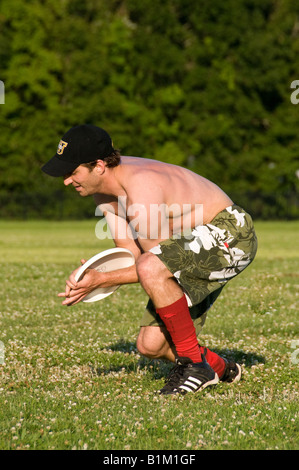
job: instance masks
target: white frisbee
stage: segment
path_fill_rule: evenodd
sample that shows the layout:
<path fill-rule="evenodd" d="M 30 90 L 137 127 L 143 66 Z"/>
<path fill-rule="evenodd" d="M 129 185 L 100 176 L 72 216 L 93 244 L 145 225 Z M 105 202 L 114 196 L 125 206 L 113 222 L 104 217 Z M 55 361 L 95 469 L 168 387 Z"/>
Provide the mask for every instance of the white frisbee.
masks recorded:
<path fill-rule="evenodd" d="M 75 278 L 77 282 L 81 279 L 84 273 L 88 269 L 94 269 L 100 272 L 108 272 L 124 268 L 129 267 L 135 264 L 135 259 L 132 252 L 123 248 L 112 248 L 97 254 L 84 263 L 76 273 Z M 118 285 L 105 288 L 97 288 L 85 296 L 82 300 L 84 302 L 93 302 L 101 300 L 113 293 L 117 289 L 121 286 Z"/>

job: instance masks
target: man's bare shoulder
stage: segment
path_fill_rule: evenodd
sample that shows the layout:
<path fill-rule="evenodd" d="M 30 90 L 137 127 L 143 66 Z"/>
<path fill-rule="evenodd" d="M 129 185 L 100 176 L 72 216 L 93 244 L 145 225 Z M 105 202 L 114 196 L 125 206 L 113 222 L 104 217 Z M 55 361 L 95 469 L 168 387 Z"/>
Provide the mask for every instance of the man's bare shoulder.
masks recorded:
<path fill-rule="evenodd" d="M 154 168 L 160 164 L 161 166 L 162 162 L 147 158 L 128 156 L 122 156 L 121 159 L 121 163 L 120 168 L 121 166 L 122 171 L 132 173 L 132 174 L 136 171 L 149 171 L 149 170 Z"/>
<path fill-rule="evenodd" d="M 144 184 L 149 180 L 155 180 L 159 175 L 162 177 L 167 177 L 167 175 L 171 173 L 171 168 L 168 168 L 174 166 L 160 161 L 147 158 L 135 157 L 122 157 L 121 176 L 126 182 L 130 181 L 141 182 Z"/>
<path fill-rule="evenodd" d="M 162 162 L 157 161 L 144 158 L 136 158 L 126 160 L 119 175 L 122 186 L 128 198 L 128 203 L 134 203 L 136 202 L 144 204 L 151 202 L 165 202 L 165 191 L 170 182 L 170 173 L 166 168 Z"/>

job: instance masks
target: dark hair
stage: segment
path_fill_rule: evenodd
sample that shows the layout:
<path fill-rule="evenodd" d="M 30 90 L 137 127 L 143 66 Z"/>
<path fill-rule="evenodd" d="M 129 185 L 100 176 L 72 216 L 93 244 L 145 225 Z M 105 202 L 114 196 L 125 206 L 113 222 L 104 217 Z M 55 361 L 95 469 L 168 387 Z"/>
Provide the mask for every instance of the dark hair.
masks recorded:
<path fill-rule="evenodd" d="M 119 165 L 120 163 L 120 158 L 121 154 L 120 151 L 115 149 L 109 156 L 102 158 L 103 161 L 106 162 L 106 166 L 112 168 L 110 167 L 115 167 Z M 83 166 L 87 167 L 90 171 L 96 166 L 97 162 L 97 160 L 91 162 L 82 164 L 82 166 Z"/>

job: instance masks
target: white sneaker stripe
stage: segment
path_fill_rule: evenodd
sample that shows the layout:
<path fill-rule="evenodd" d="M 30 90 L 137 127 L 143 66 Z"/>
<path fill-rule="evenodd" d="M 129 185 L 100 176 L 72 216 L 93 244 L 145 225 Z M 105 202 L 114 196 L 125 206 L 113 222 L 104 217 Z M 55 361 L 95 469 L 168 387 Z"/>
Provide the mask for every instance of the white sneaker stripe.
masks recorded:
<path fill-rule="evenodd" d="M 185 390 L 188 392 L 193 392 L 197 390 L 202 383 L 201 381 L 194 377 L 190 376 L 189 376 L 187 380 L 185 380 L 184 384 L 179 387 L 180 388 Z"/>
<path fill-rule="evenodd" d="M 188 380 L 187 379 L 184 383 L 184 385 L 186 385 L 190 386 L 195 389 L 199 388 L 198 387 L 197 385 L 193 383 Z"/>
<path fill-rule="evenodd" d="M 201 385 L 202 383 L 203 382 L 198 379 L 194 377 L 190 376 L 189 376 L 187 380 L 191 380 L 195 382 L 196 384 Z"/>
<path fill-rule="evenodd" d="M 192 392 L 194 391 L 190 388 L 186 386 L 182 385 L 178 388 L 186 390 L 188 392 Z"/>

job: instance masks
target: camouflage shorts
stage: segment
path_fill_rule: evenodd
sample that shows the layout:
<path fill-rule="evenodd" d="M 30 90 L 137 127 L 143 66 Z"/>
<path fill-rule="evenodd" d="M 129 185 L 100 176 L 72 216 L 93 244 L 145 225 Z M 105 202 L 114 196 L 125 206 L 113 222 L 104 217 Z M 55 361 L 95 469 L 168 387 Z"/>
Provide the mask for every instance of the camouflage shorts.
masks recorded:
<path fill-rule="evenodd" d="M 188 236 L 176 236 L 162 242 L 151 250 L 166 266 L 173 274 L 186 296 L 191 314 L 198 334 L 204 323 L 207 311 L 219 295 L 225 284 L 248 266 L 254 258 L 257 250 L 257 240 L 251 216 L 235 204 L 222 211 L 208 224 L 195 227 Z M 156 313 L 153 303 L 150 299 L 141 322 L 140 326 L 162 326 L 163 322 Z"/>

